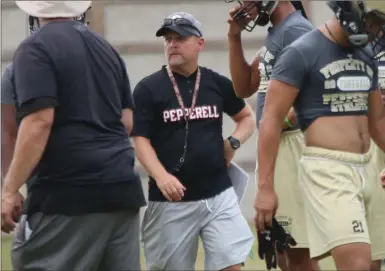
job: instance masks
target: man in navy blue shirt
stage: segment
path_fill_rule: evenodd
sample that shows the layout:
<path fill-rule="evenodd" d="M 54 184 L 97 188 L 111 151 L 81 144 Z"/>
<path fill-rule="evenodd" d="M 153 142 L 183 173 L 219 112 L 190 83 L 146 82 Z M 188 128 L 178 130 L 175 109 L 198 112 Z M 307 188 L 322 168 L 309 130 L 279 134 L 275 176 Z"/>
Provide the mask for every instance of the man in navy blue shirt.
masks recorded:
<path fill-rule="evenodd" d="M 17 5 L 30 16 L 29 21 L 31 27 L 37 26 L 35 33 L 23 41 L 15 53 L 13 63 L 17 116 L 20 123 L 13 157 L 7 174 L 4 179 L 2 202 L 2 231 L 9 233 L 14 229 L 13 212 L 21 207 L 16 194 L 29 177 L 33 179 L 24 208 L 24 214 L 20 219 L 12 251 L 13 269 L 21 270 L 140 270 L 139 255 L 139 208 L 146 205 L 139 177 L 134 170 L 134 152 L 128 136 L 132 126 L 132 113 L 133 105 L 130 87 L 124 62 L 110 44 L 83 24 L 72 19 L 84 13 L 89 7 L 92 1 L 16 1 Z"/>

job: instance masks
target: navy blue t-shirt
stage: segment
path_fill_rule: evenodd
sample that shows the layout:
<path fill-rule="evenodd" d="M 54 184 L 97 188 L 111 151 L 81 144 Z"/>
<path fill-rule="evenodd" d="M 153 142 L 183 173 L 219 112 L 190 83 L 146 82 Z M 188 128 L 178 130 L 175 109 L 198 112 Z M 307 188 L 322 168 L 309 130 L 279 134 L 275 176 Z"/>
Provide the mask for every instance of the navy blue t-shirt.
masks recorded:
<path fill-rule="evenodd" d="M 23 42 L 16 51 L 14 58 L 14 70 L 15 90 L 18 109 L 18 114 L 21 119 L 29 114 L 45 108 L 55 108 L 55 115 L 52 129 L 44 153 L 33 174 L 34 181 L 29 190 L 28 212 L 63 213 L 79 213 L 113 211 L 120 209 L 143 206 L 145 202 L 139 177 L 134 170 L 134 151 L 125 128 L 121 121 L 122 109 L 134 107 L 128 78 L 124 62 L 108 42 L 80 22 L 72 21 L 58 21 L 48 23 Z"/>

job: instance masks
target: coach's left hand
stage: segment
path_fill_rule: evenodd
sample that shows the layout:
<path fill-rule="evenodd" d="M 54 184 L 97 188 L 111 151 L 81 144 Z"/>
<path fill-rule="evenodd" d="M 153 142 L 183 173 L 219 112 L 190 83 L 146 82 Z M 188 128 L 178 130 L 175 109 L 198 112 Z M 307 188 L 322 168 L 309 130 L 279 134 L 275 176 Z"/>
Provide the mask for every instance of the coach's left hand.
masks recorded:
<path fill-rule="evenodd" d="M 20 192 L 13 193 L 4 191 L 2 194 L 2 200 L 1 213 L 2 219 L 1 226 L 1 230 L 6 233 L 9 233 L 13 231 L 15 227 L 15 224 L 18 220 L 22 212 L 24 198 Z"/>
<path fill-rule="evenodd" d="M 224 158 L 226 162 L 226 166 L 229 167 L 232 160 L 235 154 L 235 150 L 232 147 L 229 141 L 230 140 L 225 139 L 224 142 Z"/>
<path fill-rule="evenodd" d="M 382 183 L 384 189 L 385 187 L 385 169 L 383 169 L 380 175 L 380 176 Z"/>
<path fill-rule="evenodd" d="M 262 187 L 258 189 L 255 201 L 255 207 L 256 213 L 255 220 L 255 224 L 258 231 L 263 232 L 267 227 L 272 229 L 272 221 L 278 207 L 278 199 L 274 188 Z"/>

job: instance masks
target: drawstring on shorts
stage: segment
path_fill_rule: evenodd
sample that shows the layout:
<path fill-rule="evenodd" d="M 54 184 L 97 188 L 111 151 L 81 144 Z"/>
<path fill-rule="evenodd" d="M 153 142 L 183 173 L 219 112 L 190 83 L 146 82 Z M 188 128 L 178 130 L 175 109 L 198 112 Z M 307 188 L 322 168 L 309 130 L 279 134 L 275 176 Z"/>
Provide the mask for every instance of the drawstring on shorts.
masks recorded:
<path fill-rule="evenodd" d="M 207 198 L 206 200 L 201 200 L 201 202 L 205 203 L 206 207 L 211 214 L 212 212 L 212 210 L 209 206 Z"/>

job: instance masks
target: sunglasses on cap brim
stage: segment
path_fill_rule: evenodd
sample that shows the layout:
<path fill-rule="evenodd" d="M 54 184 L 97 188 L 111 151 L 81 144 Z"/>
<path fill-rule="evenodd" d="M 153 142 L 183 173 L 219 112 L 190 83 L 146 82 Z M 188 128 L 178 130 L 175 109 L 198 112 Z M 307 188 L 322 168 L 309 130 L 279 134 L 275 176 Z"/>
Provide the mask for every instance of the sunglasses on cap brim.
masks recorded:
<path fill-rule="evenodd" d="M 161 28 L 166 27 L 168 27 L 172 25 L 189 27 L 193 29 L 198 32 L 201 37 L 202 35 L 202 34 L 198 28 L 190 21 L 188 19 L 182 18 L 177 18 L 173 19 L 169 18 L 167 18 L 162 21 Z"/>

